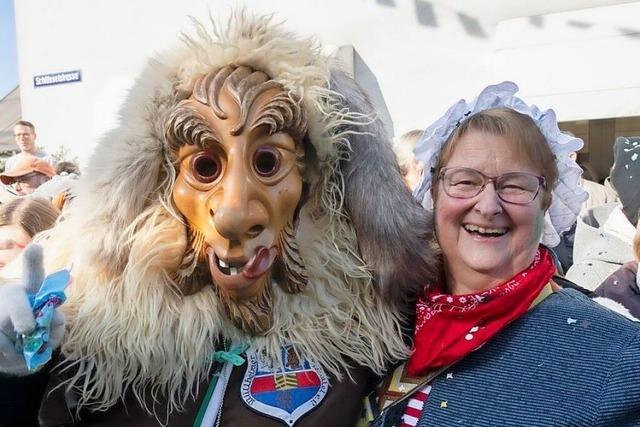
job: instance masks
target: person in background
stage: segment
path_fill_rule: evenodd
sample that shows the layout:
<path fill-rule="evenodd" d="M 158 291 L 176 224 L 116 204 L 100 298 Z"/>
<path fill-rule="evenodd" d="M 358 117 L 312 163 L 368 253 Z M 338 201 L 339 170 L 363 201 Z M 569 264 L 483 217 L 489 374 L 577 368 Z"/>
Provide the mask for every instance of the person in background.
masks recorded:
<path fill-rule="evenodd" d="M 382 389 L 382 404 L 391 402 L 373 421 L 373 426 L 503 426 L 507 425 L 548 426 L 571 425 L 608 426 L 640 426 L 640 326 L 601 306 L 558 277 L 550 252 L 543 244 L 551 246 L 559 241 L 558 233 L 572 224 L 586 195 L 578 184 L 581 170 L 567 155 L 581 147 L 582 141 L 560 133 L 552 110 L 542 111 L 514 96 L 518 86 L 510 82 L 487 87 L 474 102 L 460 101 L 426 131 L 415 151 L 426 172 L 414 194 L 420 198 L 433 198 L 433 203 L 423 202 L 423 206 L 434 206 L 436 239 L 441 249 L 444 273 L 439 277 L 425 277 L 425 288 L 415 307 L 414 350 L 408 361 L 389 377 L 387 390 Z"/>
<path fill-rule="evenodd" d="M 629 310 L 630 314 L 640 319 L 640 277 L 638 277 L 638 261 L 640 261 L 640 221 L 636 227 L 636 232 L 633 241 L 633 245 L 634 259 L 625 263 L 602 283 L 595 290 L 595 294 L 599 296 L 611 299 L 622 305 Z"/>
<path fill-rule="evenodd" d="M 73 175 L 80 176 L 80 170 L 79 166 L 75 163 L 70 161 L 61 161 L 56 166 L 56 175 Z"/>
<path fill-rule="evenodd" d="M 637 224 L 640 207 L 640 137 L 618 137 L 614 144 L 614 164 L 611 171 L 610 178 L 612 186 L 618 194 L 622 205 L 622 210 L 629 222 L 634 225 Z"/>
<path fill-rule="evenodd" d="M 567 271 L 566 278 L 590 290 L 594 290 L 608 277 L 625 263 L 634 259 L 633 241 L 636 231 L 637 213 L 640 208 L 640 137 L 625 138 L 620 136 L 614 144 L 614 163 L 610 176 L 612 185 L 617 192 L 621 203 L 611 203 L 594 207 L 582 212 L 577 221 L 573 250 L 573 266 Z"/>
<path fill-rule="evenodd" d="M 57 164 L 56 169 L 56 175 L 50 180 L 39 187 L 33 194 L 37 196 L 44 197 L 52 201 L 55 206 L 62 211 L 73 198 L 74 189 L 79 181 L 79 176 L 80 172 L 79 168 L 74 162 L 64 161 Z"/>
<path fill-rule="evenodd" d="M 417 129 L 408 132 L 397 138 L 392 145 L 404 180 L 407 186 L 411 190 L 413 190 L 419 182 L 423 172 L 422 165 L 413 157 L 413 150 L 423 133 L 423 131 Z"/>
<path fill-rule="evenodd" d="M 47 199 L 29 196 L 17 197 L 0 205 L 0 267 L 4 272 L 11 268 L 19 268 L 18 256 L 37 234 L 50 228 L 54 225 L 60 213 Z M 37 390 L 43 391 L 47 383 L 47 376 L 40 374 L 34 375 L 24 378 L 7 376 L 0 372 L 0 426 L 35 426 L 40 425 L 37 419 L 38 405 L 28 398 L 30 394 Z"/>
<path fill-rule="evenodd" d="M 593 207 L 606 204 L 619 202 L 619 196 L 612 188 L 598 183 L 586 177 L 587 173 L 583 173 L 580 179 L 580 186 L 589 194 L 589 198 L 583 203 L 582 208 L 583 211 Z M 571 159 L 577 162 L 577 153 L 574 152 L 569 155 Z M 591 167 L 586 164 L 585 163 L 584 167 Z M 587 169 L 580 165 L 586 171 Z"/>
<path fill-rule="evenodd" d="M 36 234 L 52 227 L 55 223 L 60 213 L 49 201 L 43 198 L 35 197 L 20 197 L 0 206 L 0 268 L 2 268 L 18 256 L 22 251 L 31 241 Z"/>
<path fill-rule="evenodd" d="M 27 155 L 31 155 L 41 159 L 53 166 L 55 166 L 56 162 L 55 159 L 46 152 L 37 148 L 36 143 L 36 137 L 35 126 L 30 122 L 21 119 L 14 127 L 14 135 L 16 143 L 21 151 L 6 160 L 4 170 L 9 171 L 15 167 L 23 156 Z"/>
<path fill-rule="evenodd" d="M 598 183 L 592 179 L 593 175 L 591 166 L 586 163 L 579 165 L 583 170 L 580 180 L 580 186 L 588 193 L 589 197 L 581 206 L 581 214 L 594 207 L 610 203 L 619 203 L 619 198 L 617 194 L 610 186 L 606 186 Z M 560 244 L 553 249 L 562 267 L 562 272 L 566 272 L 574 265 L 573 256 L 575 236 L 577 225 L 577 220 L 568 231 L 562 233 Z M 569 158 L 577 162 L 577 152 L 571 152 Z M 563 132 L 571 136 L 575 136 L 569 132 Z"/>
<path fill-rule="evenodd" d="M 11 187 L 17 195 L 22 196 L 30 194 L 43 184 L 51 179 L 55 174 L 54 168 L 47 162 L 31 154 L 24 154 L 11 169 L 0 174 L 0 181 L 4 184 Z"/>

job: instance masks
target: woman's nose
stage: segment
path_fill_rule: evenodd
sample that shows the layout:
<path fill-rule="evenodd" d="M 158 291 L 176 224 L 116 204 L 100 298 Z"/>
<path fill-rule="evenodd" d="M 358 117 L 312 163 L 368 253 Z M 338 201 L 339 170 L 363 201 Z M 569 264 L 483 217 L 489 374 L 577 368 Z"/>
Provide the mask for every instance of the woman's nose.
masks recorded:
<path fill-rule="evenodd" d="M 477 201 L 474 207 L 476 211 L 485 216 L 493 216 L 502 212 L 503 210 L 502 202 L 496 190 L 494 182 L 488 182 L 484 188 L 477 197 Z"/>

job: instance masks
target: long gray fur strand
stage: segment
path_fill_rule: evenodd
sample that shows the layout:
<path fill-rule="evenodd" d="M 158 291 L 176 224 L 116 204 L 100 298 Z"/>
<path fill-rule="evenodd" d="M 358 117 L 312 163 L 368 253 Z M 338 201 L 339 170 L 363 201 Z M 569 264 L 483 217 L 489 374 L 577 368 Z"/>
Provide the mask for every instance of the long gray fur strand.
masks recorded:
<path fill-rule="evenodd" d="M 359 125 L 353 130 L 359 133 L 350 136 L 351 153 L 341 166 L 345 181 L 345 204 L 358 238 L 360 252 L 371 269 L 382 294 L 393 304 L 403 308 L 421 292 L 426 281 L 438 280 L 439 274 L 438 252 L 434 242 L 433 218 L 413 197 L 404 183 L 388 137 L 380 120 L 376 119 L 368 125 Z M 341 71 L 332 71 L 331 89 L 343 95 L 344 106 L 350 110 L 376 117 L 374 108 L 364 92 L 354 80 Z"/>

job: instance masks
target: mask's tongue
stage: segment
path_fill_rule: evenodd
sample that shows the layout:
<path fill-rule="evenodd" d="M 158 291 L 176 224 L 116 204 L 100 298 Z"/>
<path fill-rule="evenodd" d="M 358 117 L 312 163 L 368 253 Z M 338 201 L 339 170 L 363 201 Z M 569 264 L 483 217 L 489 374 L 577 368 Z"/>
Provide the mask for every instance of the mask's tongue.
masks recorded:
<path fill-rule="evenodd" d="M 256 249 L 255 254 L 243 268 L 240 274 L 249 279 L 256 279 L 270 269 L 277 255 L 277 251 L 275 247 L 269 248 L 271 249 L 261 246 Z"/>

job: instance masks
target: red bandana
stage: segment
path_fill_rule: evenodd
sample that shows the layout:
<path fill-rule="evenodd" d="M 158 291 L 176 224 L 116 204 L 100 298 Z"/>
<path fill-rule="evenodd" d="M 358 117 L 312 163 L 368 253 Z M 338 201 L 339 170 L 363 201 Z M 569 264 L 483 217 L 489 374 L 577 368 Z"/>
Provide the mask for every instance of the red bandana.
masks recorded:
<path fill-rule="evenodd" d="M 555 273 L 555 268 L 551 255 L 546 249 L 539 248 L 531 265 L 506 282 L 493 288 L 476 294 L 454 295 L 440 293 L 436 286 L 427 286 L 425 296 L 419 300 L 416 306 L 416 326 L 414 340 L 415 349 L 408 363 L 408 373 L 412 376 L 419 376 L 429 371 L 455 362 L 483 345 L 512 321 L 518 318 L 528 310 Z"/>

